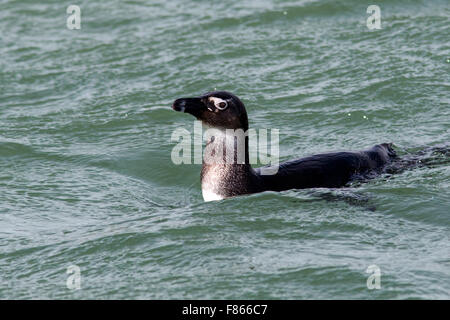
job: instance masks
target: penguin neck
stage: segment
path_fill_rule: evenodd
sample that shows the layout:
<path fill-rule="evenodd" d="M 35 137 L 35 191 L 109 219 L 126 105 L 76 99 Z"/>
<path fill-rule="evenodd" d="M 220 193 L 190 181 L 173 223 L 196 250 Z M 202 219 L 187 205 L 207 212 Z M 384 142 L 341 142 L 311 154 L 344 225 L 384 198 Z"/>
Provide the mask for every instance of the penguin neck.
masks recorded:
<path fill-rule="evenodd" d="M 201 177 L 202 190 L 205 201 L 213 200 L 217 200 L 236 195 L 250 192 L 251 184 L 251 177 L 255 174 L 249 162 L 248 138 L 246 130 L 228 130 L 215 128 L 208 138 L 204 153 Z"/>

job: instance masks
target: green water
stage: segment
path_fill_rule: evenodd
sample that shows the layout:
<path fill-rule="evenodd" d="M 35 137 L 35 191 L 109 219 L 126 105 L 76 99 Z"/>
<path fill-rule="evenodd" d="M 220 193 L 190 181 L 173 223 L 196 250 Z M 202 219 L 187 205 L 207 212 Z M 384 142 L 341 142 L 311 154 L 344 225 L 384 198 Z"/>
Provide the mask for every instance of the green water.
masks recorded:
<path fill-rule="evenodd" d="M 280 193 L 270 192 L 205 204 L 201 195 L 198 165 L 173 165 L 170 155 L 175 143 L 169 140 L 174 129 L 181 127 L 192 130 L 193 118 L 170 109 L 173 99 L 204 93 L 215 88 L 236 93 L 247 106 L 251 128 L 280 128 L 280 153 L 283 160 L 331 150 L 361 149 L 383 142 L 393 142 L 399 154 L 406 155 L 424 148 L 448 143 L 450 116 L 450 7 L 448 1 L 276 1 L 72 1 L 0 1 L 0 299 L 74 298 L 185 299 L 298 299 L 327 298 L 359 299 L 450 298 L 450 171 L 448 163 L 425 166 L 338 190 L 293 190 Z M 81 7 L 81 30 L 68 30 L 66 7 L 73 3 Z M 366 8 L 375 3 L 381 8 L 381 30 L 368 30 Z M 66 286 L 68 266 L 77 264 L 81 271 L 81 290 L 69 290 Z M 375 264 L 381 269 L 381 289 L 368 290 L 366 267 Z"/>

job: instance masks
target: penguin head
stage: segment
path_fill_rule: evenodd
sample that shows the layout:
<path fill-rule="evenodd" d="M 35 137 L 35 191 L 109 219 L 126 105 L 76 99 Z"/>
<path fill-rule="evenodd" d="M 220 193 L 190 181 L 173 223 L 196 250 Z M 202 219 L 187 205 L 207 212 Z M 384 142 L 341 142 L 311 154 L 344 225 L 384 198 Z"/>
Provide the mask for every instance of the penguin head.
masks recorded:
<path fill-rule="evenodd" d="M 224 91 L 212 91 L 198 97 L 188 98 L 181 98 L 174 101 L 172 108 L 176 111 L 188 113 L 194 116 L 204 124 L 210 127 L 221 129 L 243 129 L 244 131 L 248 130 L 248 120 L 246 111 L 244 105 L 239 98 L 231 93 Z"/>

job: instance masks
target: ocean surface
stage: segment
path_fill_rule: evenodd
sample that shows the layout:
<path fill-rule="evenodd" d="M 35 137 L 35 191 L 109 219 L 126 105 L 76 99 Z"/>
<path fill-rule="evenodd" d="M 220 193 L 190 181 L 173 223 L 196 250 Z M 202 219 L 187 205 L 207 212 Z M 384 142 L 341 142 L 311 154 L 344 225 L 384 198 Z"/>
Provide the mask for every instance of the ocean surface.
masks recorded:
<path fill-rule="evenodd" d="M 448 299 L 450 295 L 450 173 L 448 154 L 430 151 L 450 142 L 450 6 L 447 0 L 343 1 L 290 1 L 272 0 L 250 1 L 164 1 L 11 1 L 0 0 L 0 299 Z M 382 142 L 393 142 L 400 157 L 422 153 L 426 164 L 339 189 L 292 190 L 279 193 L 269 192 L 208 203 L 203 202 L 200 186 L 200 165 L 175 165 L 170 158 L 175 144 L 170 135 L 178 128 L 193 129 L 193 117 L 170 109 L 175 98 L 198 95 L 214 89 L 232 91 L 246 104 L 251 129 L 279 129 L 281 161 L 326 151 L 363 149 Z M 381 29 L 368 30 L 366 8 L 373 3 L 381 8 Z M 66 24 L 70 3 L 81 8 L 81 29 L 69 29 Z M 379 270 L 380 289 L 369 289 L 367 267 Z"/>

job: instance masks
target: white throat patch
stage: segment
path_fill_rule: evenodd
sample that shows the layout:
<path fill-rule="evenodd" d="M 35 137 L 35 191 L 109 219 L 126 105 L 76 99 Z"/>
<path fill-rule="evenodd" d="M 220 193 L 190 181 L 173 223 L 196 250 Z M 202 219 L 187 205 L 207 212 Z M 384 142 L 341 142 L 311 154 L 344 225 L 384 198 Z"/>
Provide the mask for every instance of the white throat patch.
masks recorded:
<path fill-rule="evenodd" d="M 205 202 L 214 201 L 216 201 L 224 199 L 224 197 L 213 192 L 208 189 L 204 188 L 202 188 L 202 192 L 203 198 Z"/>

